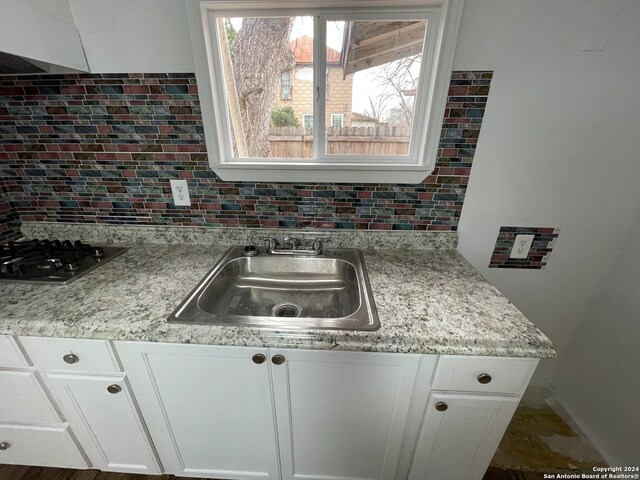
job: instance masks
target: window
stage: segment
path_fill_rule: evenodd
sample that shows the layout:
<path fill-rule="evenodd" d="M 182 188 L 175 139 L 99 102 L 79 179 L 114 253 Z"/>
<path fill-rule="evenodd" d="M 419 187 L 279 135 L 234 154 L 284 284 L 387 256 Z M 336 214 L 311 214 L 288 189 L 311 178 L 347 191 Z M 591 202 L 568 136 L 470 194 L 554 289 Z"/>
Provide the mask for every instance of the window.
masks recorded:
<path fill-rule="evenodd" d="M 308 129 L 312 129 L 313 127 L 313 114 L 303 114 L 303 128 Z"/>
<path fill-rule="evenodd" d="M 402 182 L 416 183 L 430 174 L 435 164 L 457 33 L 461 16 L 462 0 L 401 0 L 397 6 L 385 7 L 369 0 L 317 0 L 301 5 L 291 0 L 248 2 L 187 0 L 189 22 L 194 42 L 196 69 L 206 139 L 212 168 L 225 180 L 353 181 Z M 350 129 L 332 136 L 331 127 L 344 127 L 344 113 L 365 115 L 372 119 L 370 128 Z M 291 127 L 270 129 L 271 111 L 285 105 L 292 110 Z M 296 80 L 296 100 L 292 98 L 292 80 Z M 349 139 L 349 131 L 358 137 Z"/>
<path fill-rule="evenodd" d="M 343 127 L 344 125 L 344 114 L 331 114 L 331 127 Z"/>
<path fill-rule="evenodd" d="M 287 70 L 282 73 L 281 78 L 280 89 L 281 95 L 281 99 L 286 100 L 292 100 L 291 70 Z"/>

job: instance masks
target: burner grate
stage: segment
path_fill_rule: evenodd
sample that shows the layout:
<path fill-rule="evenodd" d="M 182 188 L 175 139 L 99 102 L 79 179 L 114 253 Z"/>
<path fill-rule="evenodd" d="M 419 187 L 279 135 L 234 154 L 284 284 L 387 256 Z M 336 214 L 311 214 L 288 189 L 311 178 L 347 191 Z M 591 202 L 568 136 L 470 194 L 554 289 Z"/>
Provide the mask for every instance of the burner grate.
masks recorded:
<path fill-rule="evenodd" d="M 127 250 L 122 248 L 95 246 L 78 241 L 72 242 L 68 240 L 37 240 L 10 242 L 0 246 L 0 280 L 31 281 L 42 281 L 56 283 L 67 283 Z"/>

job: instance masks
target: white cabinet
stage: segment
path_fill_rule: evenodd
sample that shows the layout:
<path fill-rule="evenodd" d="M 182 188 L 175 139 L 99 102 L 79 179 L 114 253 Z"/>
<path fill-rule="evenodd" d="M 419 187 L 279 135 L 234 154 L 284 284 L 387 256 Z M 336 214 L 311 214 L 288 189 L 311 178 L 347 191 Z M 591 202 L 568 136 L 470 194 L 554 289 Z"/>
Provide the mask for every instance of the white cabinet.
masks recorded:
<path fill-rule="evenodd" d="M 35 423 L 45 424 L 61 423 L 62 421 L 42 386 L 36 372 L 30 369 L 0 369 L 0 422 Z"/>
<path fill-rule="evenodd" d="M 117 372 L 122 371 L 109 341 L 99 340 L 74 339 L 39 337 L 18 337 L 34 366 L 38 368 L 49 370 L 62 370 L 86 372 Z"/>
<path fill-rule="evenodd" d="M 481 480 L 536 365 L 536 359 L 330 351 L 133 342 L 115 342 L 92 340 L 0 336 L 0 463 L 6 463 L 98 469 L 110 471 L 245 480 Z"/>
<path fill-rule="evenodd" d="M 521 358 L 452 356 L 439 356 L 429 397 L 416 444 L 408 480 L 436 479 L 441 480 L 481 480 L 517 407 L 520 399 L 538 363 L 537 359 Z"/>
<path fill-rule="evenodd" d="M 271 358 L 282 361 L 281 365 L 271 364 L 282 473 L 283 480 L 395 479 L 402 438 L 419 361 L 421 355 L 270 349 Z"/>
<path fill-rule="evenodd" d="M 28 367 L 30 366 L 23 354 L 14 338 L 10 336 L 0 335 L 0 367 Z"/>
<path fill-rule="evenodd" d="M 4 424 L 0 424 L 0 464 L 9 464 L 33 465 L 68 468 L 88 468 L 89 465 L 77 445 L 67 425 L 63 424 L 44 426 Z"/>
<path fill-rule="evenodd" d="M 481 480 L 511 418 L 519 402 L 519 397 L 474 395 L 470 394 L 450 394 L 434 392 L 430 396 L 414 453 L 409 480 L 424 480 L 428 479 L 447 480 Z"/>
<path fill-rule="evenodd" d="M 436 372 L 432 384 L 433 390 L 443 390 L 485 393 L 518 394 L 523 393 L 536 367 L 538 360 L 529 358 L 481 357 L 474 357 L 454 355 L 439 356 Z"/>
<path fill-rule="evenodd" d="M 276 436 L 266 349 L 159 344 L 131 342 L 117 342 L 117 349 L 126 371 L 130 376 L 133 389 L 154 441 L 166 473 L 204 477 L 240 479 L 279 479 Z"/>
<path fill-rule="evenodd" d="M 43 383 L 39 374 L 34 368 L 30 367 L 27 359 L 13 337 L 0 336 L 0 464 L 17 464 L 72 468 L 86 468 L 90 466 L 68 425 L 60 415 Z"/>
<path fill-rule="evenodd" d="M 128 374 L 167 473 L 205 476 L 214 478 L 355 479 L 394 479 L 409 405 L 420 357 L 416 355 L 264 349 L 118 342 L 116 346 Z"/>
<path fill-rule="evenodd" d="M 107 471 L 139 473 L 161 473 L 151 444 L 124 375 L 102 375 L 90 374 L 84 375 L 61 373 L 46 373 L 46 380 L 62 410 L 92 461 L 94 468 Z"/>
<path fill-rule="evenodd" d="M 20 337 L 21 344 L 51 392 L 54 400 L 82 446 L 93 468 L 108 471 L 159 474 L 161 470 L 144 423 L 128 384 L 126 375 L 120 372 L 120 366 L 110 342 L 101 340 L 66 339 L 33 337 Z"/>

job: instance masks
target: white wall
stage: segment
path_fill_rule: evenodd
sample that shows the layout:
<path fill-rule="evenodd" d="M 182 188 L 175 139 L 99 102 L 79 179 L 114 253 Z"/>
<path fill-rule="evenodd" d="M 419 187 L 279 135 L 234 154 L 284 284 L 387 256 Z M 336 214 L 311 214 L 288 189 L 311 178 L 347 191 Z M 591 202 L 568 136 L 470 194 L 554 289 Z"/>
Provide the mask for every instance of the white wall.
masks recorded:
<path fill-rule="evenodd" d="M 57 18 L 65 22 L 73 25 L 75 24 L 69 3 L 69 0 L 21 0 L 21 2 L 29 4 L 44 14 Z"/>
<path fill-rule="evenodd" d="M 177 0 L 69 0 L 81 36 L 91 72 L 96 73 L 191 72 L 195 71 L 185 10 L 183 1 Z"/>
<path fill-rule="evenodd" d="M 495 69 L 495 74 L 461 219 L 459 251 L 553 340 L 560 359 L 541 362 L 533 383 L 547 384 L 566 357 L 572 339 L 586 315 L 601 278 L 607 273 L 640 203 L 640 163 L 637 152 L 640 99 L 636 89 L 640 78 L 640 5 L 637 1 L 557 0 L 467 0 L 454 69 Z M 487 269 L 500 225 L 561 227 L 561 233 L 545 270 Z M 596 49 L 605 46 L 603 51 L 582 52 L 583 48 Z"/>
<path fill-rule="evenodd" d="M 592 307 L 588 318 L 572 341 L 571 349 L 560 367 L 554 386 L 556 396 L 580 426 L 612 465 L 637 465 L 640 454 L 638 435 L 640 431 L 640 410 L 637 405 L 640 394 L 640 253 L 638 246 L 640 235 L 640 221 L 638 223 L 625 244 L 608 276 L 603 279 L 600 292 Z"/>

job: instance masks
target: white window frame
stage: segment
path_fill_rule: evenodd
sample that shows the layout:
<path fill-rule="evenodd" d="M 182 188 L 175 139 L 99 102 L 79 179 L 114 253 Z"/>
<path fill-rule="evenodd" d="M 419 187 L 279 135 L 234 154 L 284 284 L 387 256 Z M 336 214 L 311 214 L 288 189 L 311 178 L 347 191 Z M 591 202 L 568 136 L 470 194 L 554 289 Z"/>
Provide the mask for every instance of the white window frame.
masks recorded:
<path fill-rule="evenodd" d="M 334 117 L 340 118 L 340 128 L 344 127 L 344 119 L 345 115 L 343 113 L 335 114 L 331 113 L 333 114 L 330 114 L 330 127 L 334 127 L 333 123 Z"/>
<path fill-rule="evenodd" d="M 213 0 L 184 0 L 191 33 L 207 149 L 211 167 L 223 180 L 240 181 L 276 181 L 418 183 L 430 174 L 435 166 L 455 49 L 460 25 L 464 0 L 345 0 L 310 0 L 302 8 L 297 0 Z M 319 101 L 314 107 L 314 159 L 234 158 L 220 58 L 218 49 L 216 16 L 249 16 L 286 16 L 315 15 L 314 49 L 316 60 L 314 67 L 314 88 L 318 99 L 326 99 L 325 22 L 335 20 L 392 20 L 424 18 L 428 21 L 427 34 L 422 62 L 421 80 L 408 156 L 330 155 L 326 153 L 326 131 L 324 125 L 326 101 Z"/>

